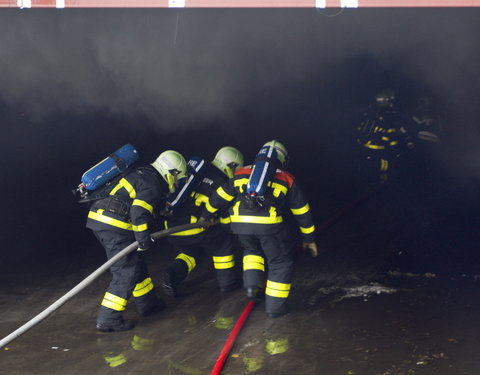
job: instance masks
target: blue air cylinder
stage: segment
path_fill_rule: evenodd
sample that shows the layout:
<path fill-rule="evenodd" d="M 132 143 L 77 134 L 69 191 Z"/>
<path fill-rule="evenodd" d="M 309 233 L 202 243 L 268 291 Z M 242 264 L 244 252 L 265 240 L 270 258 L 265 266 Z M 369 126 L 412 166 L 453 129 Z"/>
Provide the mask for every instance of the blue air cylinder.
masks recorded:
<path fill-rule="evenodd" d="M 81 181 L 86 189 L 92 191 L 97 189 L 123 172 L 139 159 L 138 152 L 132 144 L 126 144 L 120 148 L 103 160 L 91 168 L 82 175 Z"/>
<path fill-rule="evenodd" d="M 246 193 L 251 196 L 263 196 L 266 190 L 271 177 L 274 175 L 277 168 L 277 153 L 273 146 L 265 146 L 260 149 L 253 165 L 253 169 L 246 187 Z"/>

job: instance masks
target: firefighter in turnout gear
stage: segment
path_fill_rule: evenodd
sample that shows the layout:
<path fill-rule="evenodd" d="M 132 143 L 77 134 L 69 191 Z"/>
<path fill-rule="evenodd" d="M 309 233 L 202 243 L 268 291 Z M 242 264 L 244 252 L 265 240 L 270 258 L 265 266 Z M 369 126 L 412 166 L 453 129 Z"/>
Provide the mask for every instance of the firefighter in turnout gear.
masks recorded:
<path fill-rule="evenodd" d="M 228 211 L 220 215 L 219 219 L 223 226 L 214 225 L 208 228 L 198 228 L 176 233 L 169 236 L 167 240 L 177 249 L 178 254 L 173 262 L 168 265 L 163 277 L 163 290 L 169 296 L 176 297 L 180 283 L 189 275 L 207 254 L 212 257 L 213 263 L 218 284 L 221 291 L 226 292 L 234 289 L 240 285 L 239 278 L 235 264 L 235 251 L 240 248 L 234 236 L 222 227 L 228 224 Z M 227 146 L 220 149 L 211 163 L 205 165 L 204 171 L 198 182 L 191 192 L 188 200 L 179 207 L 174 209 L 171 215 L 166 217 L 165 228 L 197 222 L 205 205 L 208 204 L 211 195 L 217 188 L 225 183 L 234 173 L 238 169 L 243 166 L 243 154 L 234 147 Z"/>
<path fill-rule="evenodd" d="M 375 103 L 369 106 L 363 115 L 363 119 L 357 129 L 357 143 L 361 146 L 363 155 L 379 178 L 381 183 L 386 182 L 396 160 L 400 155 L 400 139 L 406 143 L 409 148 L 413 147 L 413 143 L 410 139 L 408 133 L 402 123 L 395 107 L 395 92 L 391 89 L 386 89 L 375 95 Z"/>
<path fill-rule="evenodd" d="M 97 330 L 106 332 L 115 331 L 123 331 L 131 329 L 134 325 L 133 321 L 123 319 L 123 312 L 126 308 L 128 300 L 133 296 L 139 316 L 147 316 L 164 308 L 166 304 L 156 296 L 154 286 L 148 273 L 143 251 L 151 247 L 153 242 L 150 235 L 153 223 L 153 214 L 164 201 L 167 192 L 174 192 L 180 180 L 186 176 L 186 162 L 182 155 L 175 151 L 169 150 L 164 152 L 150 165 L 136 167 L 114 184 L 106 197 L 95 201 L 90 207 L 86 227 L 91 229 L 98 240 L 104 246 L 108 260 L 137 240 L 139 244 L 138 251 L 132 252 L 117 262 L 111 267 L 112 279 L 102 301 L 97 317 L 96 326 Z"/>
<path fill-rule="evenodd" d="M 298 223 L 304 247 L 315 257 L 318 252 L 314 237 L 315 228 L 309 206 L 294 176 L 290 173 L 284 170 L 288 159 L 287 149 L 280 142 L 273 140 L 265 144 L 261 149 L 254 164 L 240 169 L 228 183 L 218 188 L 207 204 L 203 216 L 206 221 L 219 210 L 229 207 L 231 231 L 237 235 L 243 247 L 243 282 L 249 298 L 259 298 L 263 293 L 266 271 L 268 271 L 265 291 L 265 311 L 270 318 L 280 317 L 288 312 L 287 301 L 290 291 L 293 266 L 295 240 L 283 219 L 290 210 Z M 260 183 L 253 181 L 255 176 L 260 176 Z M 257 190 L 251 189 L 254 184 Z"/>

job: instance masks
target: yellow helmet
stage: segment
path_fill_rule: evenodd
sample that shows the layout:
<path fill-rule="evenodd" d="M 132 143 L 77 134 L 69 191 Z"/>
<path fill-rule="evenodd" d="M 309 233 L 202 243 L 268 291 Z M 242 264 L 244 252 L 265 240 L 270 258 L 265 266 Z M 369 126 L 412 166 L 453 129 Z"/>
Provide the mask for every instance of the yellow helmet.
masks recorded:
<path fill-rule="evenodd" d="M 151 164 L 160 174 L 165 180 L 168 184 L 170 193 L 173 193 L 178 185 L 178 180 L 187 177 L 187 167 L 186 162 L 184 158 L 181 154 L 176 151 L 172 150 L 167 150 L 160 154 L 155 161 Z"/>
<path fill-rule="evenodd" d="M 288 152 L 285 146 L 280 142 L 275 140 L 271 140 L 263 145 L 263 147 L 267 146 L 271 146 L 275 149 L 277 153 L 277 157 L 283 167 L 287 166 L 288 158 Z"/>
<path fill-rule="evenodd" d="M 244 158 L 242 153 L 237 149 L 230 146 L 226 146 L 219 149 L 212 162 L 212 164 L 225 174 L 230 178 L 232 178 L 235 171 L 243 166 L 244 162 Z"/>

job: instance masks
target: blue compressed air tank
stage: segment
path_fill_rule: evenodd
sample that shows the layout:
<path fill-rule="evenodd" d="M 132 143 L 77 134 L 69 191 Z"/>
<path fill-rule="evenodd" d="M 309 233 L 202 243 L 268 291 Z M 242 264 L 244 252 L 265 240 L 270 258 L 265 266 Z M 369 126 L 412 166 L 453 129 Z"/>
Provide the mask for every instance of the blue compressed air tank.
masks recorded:
<path fill-rule="evenodd" d="M 134 146 L 130 144 L 126 144 L 120 148 L 103 160 L 91 168 L 82 175 L 81 181 L 85 188 L 91 191 L 97 189 L 123 172 L 139 159 L 138 152 Z"/>
<path fill-rule="evenodd" d="M 253 169 L 246 187 L 246 193 L 251 196 L 263 196 L 267 188 L 271 176 L 275 174 L 276 170 L 277 154 L 273 146 L 263 146 L 257 154 L 253 167 Z"/>

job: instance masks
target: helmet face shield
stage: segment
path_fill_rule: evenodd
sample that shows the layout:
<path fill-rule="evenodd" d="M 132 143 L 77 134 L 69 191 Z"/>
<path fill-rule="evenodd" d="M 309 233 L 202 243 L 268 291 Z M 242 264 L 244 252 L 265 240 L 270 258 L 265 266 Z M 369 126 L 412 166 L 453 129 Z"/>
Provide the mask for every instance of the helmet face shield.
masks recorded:
<path fill-rule="evenodd" d="M 229 178 L 233 178 L 235 171 L 240 168 L 240 165 L 234 162 L 232 162 L 228 164 L 224 171 L 227 175 Z"/>
<path fill-rule="evenodd" d="M 168 184 L 169 190 L 170 193 L 174 193 L 179 186 L 179 172 L 176 170 L 175 169 L 168 171 L 168 173 L 166 175 L 166 179 Z"/>

